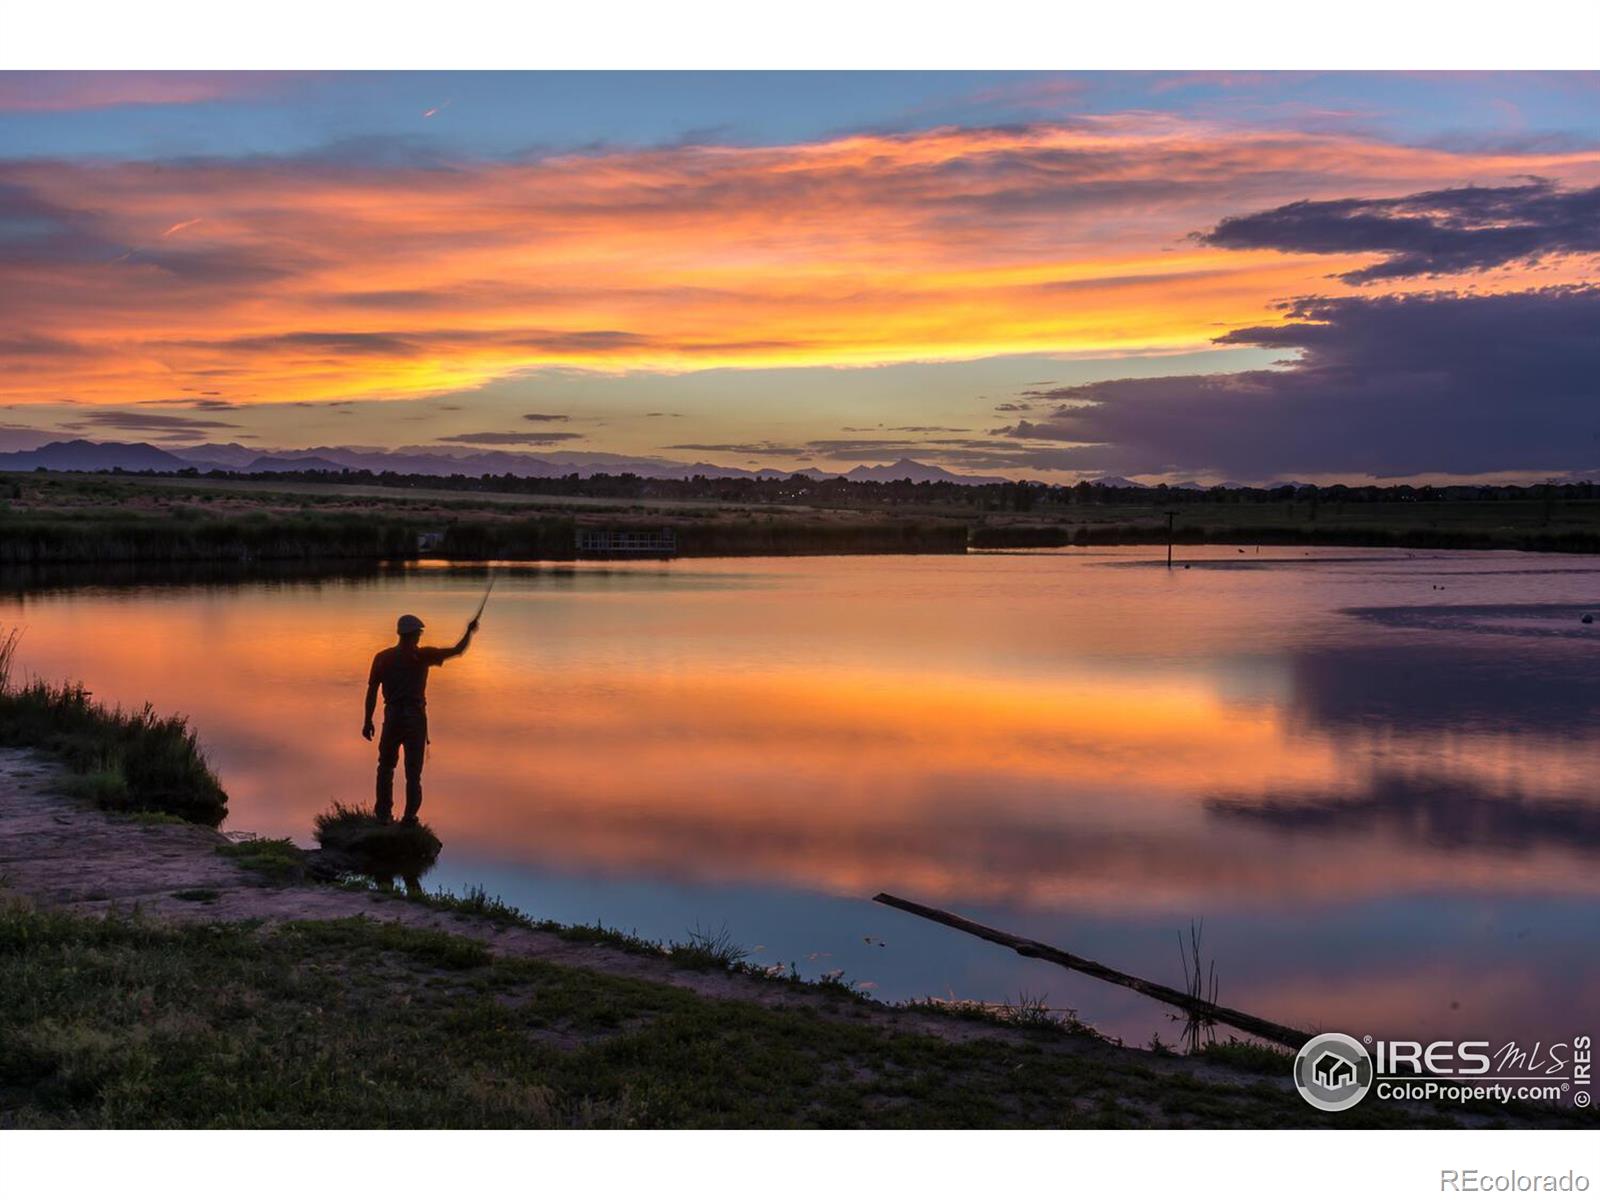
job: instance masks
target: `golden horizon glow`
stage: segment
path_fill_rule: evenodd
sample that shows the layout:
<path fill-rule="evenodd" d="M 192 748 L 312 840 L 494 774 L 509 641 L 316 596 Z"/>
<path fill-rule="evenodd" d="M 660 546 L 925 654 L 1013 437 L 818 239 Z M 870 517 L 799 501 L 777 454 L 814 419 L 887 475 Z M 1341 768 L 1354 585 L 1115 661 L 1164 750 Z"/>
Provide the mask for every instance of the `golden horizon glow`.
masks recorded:
<path fill-rule="evenodd" d="M 540 367 L 616 372 L 882 364 L 1030 354 L 1112 356 L 1203 349 L 1225 329 L 1281 321 L 1276 303 L 1291 295 L 1353 291 L 1328 277 L 1374 257 L 1211 250 L 1185 239 L 1228 215 L 1310 196 L 1384 193 L 1540 174 L 1574 185 L 1600 181 L 1600 151 L 1504 153 L 1408 147 L 1353 135 L 1238 129 L 1155 113 L 1127 113 L 1055 125 L 871 135 L 778 146 L 692 146 L 570 154 L 525 161 L 386 166 L 315 159 L 90 163 L 49 160 L 9 162 L 4 177 L 52 210 L 75 214 L 82 245 L 62 261 L 0 267 L 5 288 L 29 297 L 17 335 L 36 349 L 8 364 L 0 399 L 12 404 L 182 402 L 210 393 L 236 404 L 434 396 L 469 389 Z M 1571 273 L 1559 265 L 1473 277 L 1486 290 L 1559 282 Z"/>

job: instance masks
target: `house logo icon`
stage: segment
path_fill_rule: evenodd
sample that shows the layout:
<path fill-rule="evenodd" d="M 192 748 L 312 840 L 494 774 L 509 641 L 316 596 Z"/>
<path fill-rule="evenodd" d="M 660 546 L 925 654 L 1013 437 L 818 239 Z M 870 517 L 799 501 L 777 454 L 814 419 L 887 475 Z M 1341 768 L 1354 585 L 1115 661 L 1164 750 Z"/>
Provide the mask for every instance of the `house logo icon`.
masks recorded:
<path fill-rule="evenodd" d="M 1355 1078 L 1355 1068 L 1350 1060 L 1330 1051 L 1325 1051 L 1313 1066 L 1313 1080 L 1326 1089 L 1342 1088 L 1352 1083 Z"/>
<path fill-rule="evenodd" d="M 1326 1112 L 1340 1112 L 1352 1107 L 1365 1097 L 1373 1082 L 1373 1063 L 1365 1047 L 1354 1038 L 1338 1033 L 1326 1033 L 1313 1038 L 1301 1049 L 1295 1060 L 1293 1074 L 1297 1090 L 1313 1107 Z"/>

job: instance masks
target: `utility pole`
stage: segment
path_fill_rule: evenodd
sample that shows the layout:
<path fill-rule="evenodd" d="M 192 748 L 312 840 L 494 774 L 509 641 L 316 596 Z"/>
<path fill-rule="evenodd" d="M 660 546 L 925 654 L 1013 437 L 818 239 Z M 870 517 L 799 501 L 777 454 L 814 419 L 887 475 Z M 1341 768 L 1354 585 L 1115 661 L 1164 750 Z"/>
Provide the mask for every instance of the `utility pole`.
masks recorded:
<path fill-rule="evenodd" d="M 1174 520 L 1178 512 L 1170 509 L 1165 511 L 1168 522 L 1167 568 L 1171 569 L 1173 562 L 1173 550 Z"/>

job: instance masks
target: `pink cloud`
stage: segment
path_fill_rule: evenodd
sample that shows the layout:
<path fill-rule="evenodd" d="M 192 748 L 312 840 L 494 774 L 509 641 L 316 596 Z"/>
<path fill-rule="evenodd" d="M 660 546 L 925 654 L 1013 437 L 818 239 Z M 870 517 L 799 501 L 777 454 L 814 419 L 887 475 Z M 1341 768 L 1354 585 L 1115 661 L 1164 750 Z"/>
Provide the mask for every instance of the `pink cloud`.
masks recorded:
<path fill-rule="evenodd" d="M 104 72 L 36 71 L 0 73 L 0 111 L 47 112 L 86 110 L 125 106 L 174 105 L 261 98 L 278 92 L 293 73 L 277 72 Z"/>

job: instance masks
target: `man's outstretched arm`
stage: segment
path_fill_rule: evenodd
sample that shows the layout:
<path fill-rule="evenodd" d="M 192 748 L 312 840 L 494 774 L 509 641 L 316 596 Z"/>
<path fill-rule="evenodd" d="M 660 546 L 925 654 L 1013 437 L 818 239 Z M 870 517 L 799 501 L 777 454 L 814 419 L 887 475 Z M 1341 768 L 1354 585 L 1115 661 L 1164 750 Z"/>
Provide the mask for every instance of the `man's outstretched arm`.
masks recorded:
<path fill-rule="evenodd" d="M 465 653 L 478 627 L 478 621 L 475 617 L 470 623 L 459 641 L 453 646 L 443 649 L 440 653 L 441 660 L 456 657 Z"/>

